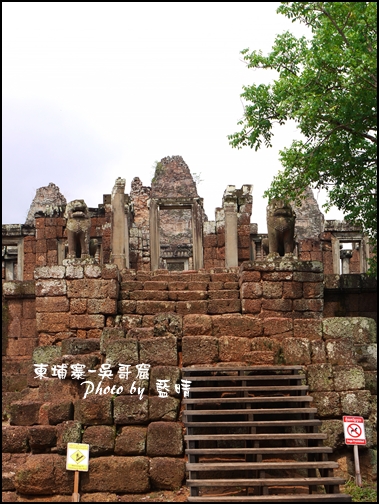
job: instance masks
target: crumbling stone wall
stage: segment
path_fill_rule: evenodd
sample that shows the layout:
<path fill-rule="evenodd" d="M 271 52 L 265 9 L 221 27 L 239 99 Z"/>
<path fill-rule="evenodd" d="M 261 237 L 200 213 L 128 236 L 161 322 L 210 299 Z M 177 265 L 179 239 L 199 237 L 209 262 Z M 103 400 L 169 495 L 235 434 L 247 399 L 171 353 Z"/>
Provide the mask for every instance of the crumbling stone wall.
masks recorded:
<path fill-rule="evenodd" d="M 227 362 L 255 365 L 266 364 L 303 365 L 311 392 L 328 436 L 327 444 L 336 448 L 336 458 L 342 456 L 338 449 L 344 447 L 342 414 L 354 414 L 364 416 L 368 443 L 362 458 L 372 457 L 371 447 L 376 446 L 376 324 L 371 318 L 323 318 L 323 276 L 321 263 L 279 259 L 244 263 L 240 268 L 180 272 L 119 270 L 115 265 L 100 265 L 91 260 L 66 260 L 63 266 L 40 267 L 35 270 L 35 298 L 24 299 L 9 286 L 5 290 L 11 314 L 10 323 L 11 332 L 31 319 L 35 325 L 26 331 L 35 335 L 30 355 L 9 355 L 7 371 L 23 362 L 27 387 L 20 392 L 8 392 L 5 411 L 10 423 L 3 426 L 4 474 L 4 490 L 21 495 L 72 494 L 73 474 L 65 470 L 66 442 L 84 442 L 90 444 L 90 472 L 81 476 L 81 493 L 112 492 L 119 494 L 144 493 L 154 489 L 175 489 L 184 481 L 185 466 L 181 404 L 182 391 L 176 391 L 174 385 L 181 385 L 181 366 L 205 364 L 220 365 Z M 70 365 L 83 364 L 87 372 L 85 378 L 93 383 L 94 390 L 84 399 L 87 385 L 74 378 Z M 137 364 L 150 364 L 148 378 L 137 378 Z M 53 366 L 67 365 L 67 378 L 54 377 Z M 156 380 L 168 380 L 167 397 L 160 397 Z M 37 364 L 47 364 L 47 374 L 40 379 L 34 372 Z M 101 379 L 100 369 L 107 363 L 114 377 Z M 131 374 L 125 378 L 118 371 L 121 363 L 130 365 Z M 13 333 L 13 349 L 23 339 L 21 331 L 18 341 Z"/>

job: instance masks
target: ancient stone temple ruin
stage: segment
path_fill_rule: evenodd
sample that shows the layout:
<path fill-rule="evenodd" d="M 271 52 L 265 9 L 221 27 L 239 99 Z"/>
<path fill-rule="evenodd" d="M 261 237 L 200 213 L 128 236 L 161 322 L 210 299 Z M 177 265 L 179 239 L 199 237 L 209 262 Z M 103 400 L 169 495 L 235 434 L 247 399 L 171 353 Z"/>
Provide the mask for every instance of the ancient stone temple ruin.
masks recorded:
<path fill-rule="evenodd" d="M 204 213 L 203 202 L 189 169 L 181 156 L 162 158 L 149 188 L 135 177 L 127 194 L 124 179 L 119 177 L 97 208 L 89 208 L 83 200 L 68 202 L 54 183 L 37 191 L 25 224 L 3 225 L 3 501 L 45 496 L 58 500 L 73 493 L 74 472 L 66 470 L 67 443 L 88 443 L 90 451 L 89 472 L 81 472 L 79 491 L 87 500 L 133 501 L 150 492 L 189 486 L 189 500 L 207 500 L 219 489 L 217 500 L 229 500 L 231 487 L 246 500 L 266 500 L 282 491 L 292 500 L 302 500 L 323 486 L 329 500 L 350 500 L 338 489 L 353 471 L 352 447 L 345 446 L 342 415 L 361 416 L 365 418 L 366 444 L 360 448 L 361 470 L 367 479 L 373 478 L 376 436 L 376 281 L 366 275 L 370 248 L 362 232 L 343 221 L 325 221 L 310 189 L 301 207 L 296 207 L 291 238 L 283 233 L 291 216 L 280 209 L 280 217 L 268 217 L 269 234 L 260 233 L 252 221 L 253 185 L 227 186 L 212 221 Z M 279 252 L 271 253 L 274 241 Z"/>

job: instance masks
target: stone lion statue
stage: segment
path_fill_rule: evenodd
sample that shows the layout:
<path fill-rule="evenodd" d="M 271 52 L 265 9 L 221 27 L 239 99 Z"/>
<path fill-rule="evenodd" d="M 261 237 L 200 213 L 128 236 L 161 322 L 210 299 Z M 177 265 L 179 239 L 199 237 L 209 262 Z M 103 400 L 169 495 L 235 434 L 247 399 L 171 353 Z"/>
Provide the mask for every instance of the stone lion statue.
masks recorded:
<path fill-rule="evenodd" d="M 291 206 L 282 200 L 273 199 L 267 207 L 268 246 L 268 252 L 271 254 L 275 253 L 283 256 L 286 254 L 292 254 L 294 250 L 295 244 L 294 238 L 295 222 L 296 215 Z"/>
<path fill-rule="evenodd" d="M 90 231 L 91 221 L 88 208 L 84 200 L 77 199 L 72 201 L 67 204 L 64 217 L 67 219 L 66 230 L 67 228 L 68 248 L 68 258 L 75 258 L 77 257 L 86 258 L 90 257 L 89 251 L 90 243 Z"/>

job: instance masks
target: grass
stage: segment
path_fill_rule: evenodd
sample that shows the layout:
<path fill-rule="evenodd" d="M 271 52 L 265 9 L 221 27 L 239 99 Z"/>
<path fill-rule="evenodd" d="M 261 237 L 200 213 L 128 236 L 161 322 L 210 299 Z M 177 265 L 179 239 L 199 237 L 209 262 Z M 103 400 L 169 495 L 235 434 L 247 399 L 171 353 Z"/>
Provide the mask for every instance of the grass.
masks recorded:
<path fill-rule="evenodd" d="M 344 488 L 344 492 L 352 496 L 352 502 L 377 502 L 377 489 L 375 483 L 369 483 L 362 480 L 362 487 L 357 486 L 354 479 L 350 479 L 345 485 Z"/>

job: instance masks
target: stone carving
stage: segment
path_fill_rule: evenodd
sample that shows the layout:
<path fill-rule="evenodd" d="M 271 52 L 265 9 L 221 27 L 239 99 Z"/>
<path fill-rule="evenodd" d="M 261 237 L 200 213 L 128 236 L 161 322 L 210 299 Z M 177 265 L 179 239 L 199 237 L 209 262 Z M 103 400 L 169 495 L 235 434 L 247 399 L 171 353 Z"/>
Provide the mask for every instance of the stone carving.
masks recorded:
<path fill-rule="evenodd" d="M 88 208 L 84 200 L 73 200 L 67 204 L 65 212 L 65 218 L 67 218 L 67 226 L 66 224 L 68 243 L 68 258 L 71 259 L 78 257 L 85 258 L 90 258 L 89 250 L 90 242 L 90 231 L 91 221 Z"/>
<path fill-rule="evenodd" d="M 282 200 L 273 199 L 267 207 L 268 246 L 270 254 L 276 253 L 282 256 L 293 253 L 295 244 L 294 239 L 295 219 L 296 215 L 291 206 Z"/>

